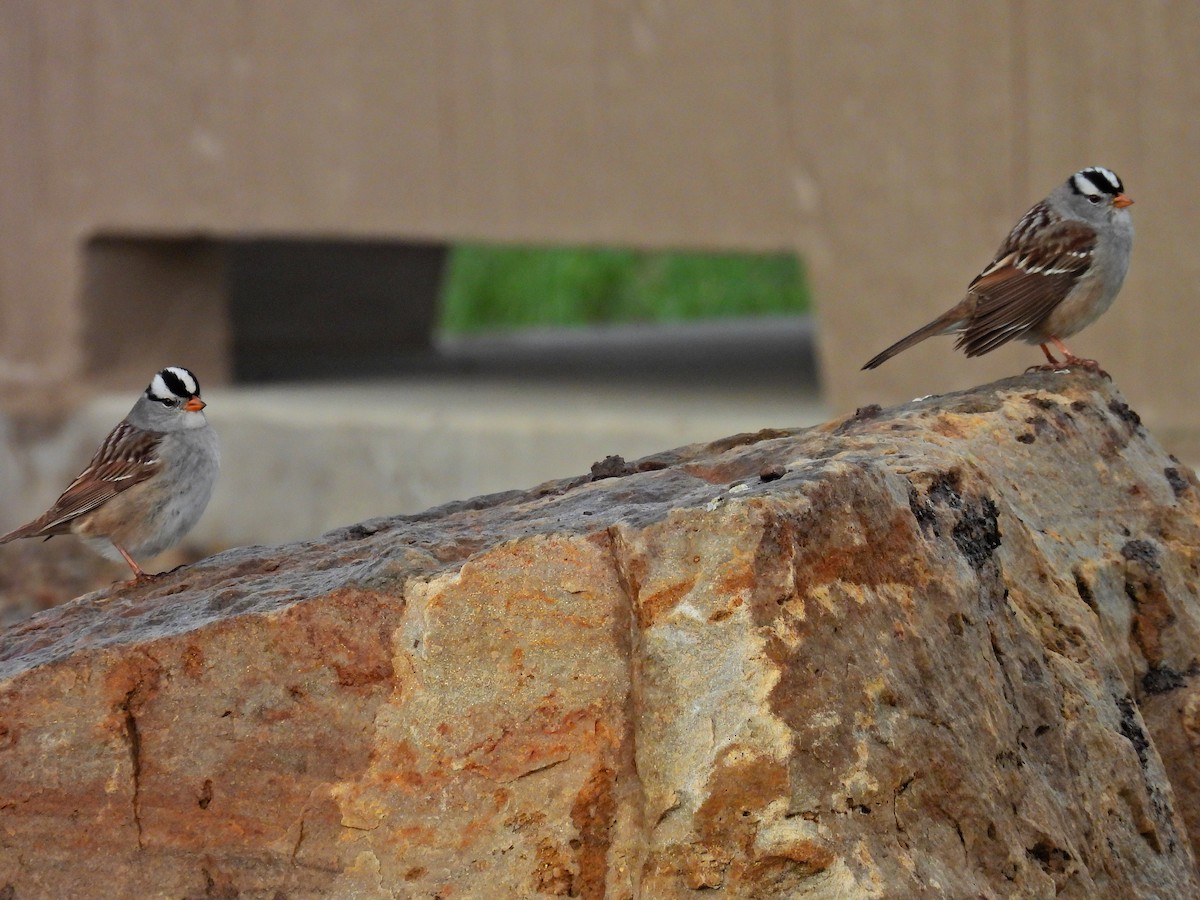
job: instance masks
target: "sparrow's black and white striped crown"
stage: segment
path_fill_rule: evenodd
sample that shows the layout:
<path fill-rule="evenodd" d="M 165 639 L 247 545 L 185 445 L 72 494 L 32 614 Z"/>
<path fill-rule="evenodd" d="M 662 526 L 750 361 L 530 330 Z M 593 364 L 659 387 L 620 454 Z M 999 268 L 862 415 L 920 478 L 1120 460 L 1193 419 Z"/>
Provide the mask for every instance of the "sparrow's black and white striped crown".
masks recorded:
<path fill-rule="evenodd" d="M 198 381 L 194 374 L 186 368 L 172 366 L 163 369 L 155 375 L 146 390 L 146 395 L 149 399 L 164 403 L 175 401 L 182 402 L 199 395 L 200 389 Z"/>
<path fill-rule="evenodd" d="M 1069 183 L 1074 193 L 1090 198 L 1114 197 L 1124 192 L 1123 184 L 1117 175 L 1110 170 L 1102 167 L 1088 167 L 1070 176 Z"/>

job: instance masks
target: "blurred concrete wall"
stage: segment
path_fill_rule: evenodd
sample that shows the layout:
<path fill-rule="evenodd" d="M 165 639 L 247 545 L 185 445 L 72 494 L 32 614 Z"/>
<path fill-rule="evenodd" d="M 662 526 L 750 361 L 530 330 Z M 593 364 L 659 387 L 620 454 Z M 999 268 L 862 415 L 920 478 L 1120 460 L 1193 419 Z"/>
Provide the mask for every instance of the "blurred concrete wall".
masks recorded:
<path fill-rule="evenodd" d="M 318 0 L 122 0 L 9 0 L 0 9 L 0 284 L 0 392 L 7 398 L 84 373 L 142 379 L 169 356 L 209 373 L 229 372 L 229 309 L 206 242 L 226 238 L 330 237 L 436 241 L 464 238 L 699 248 L 796 249 L 804 256 L 816 288 L 825 386 L 833 408 L 898 400 L 975 383 L 1040 361 L 1036 348 L 1007 348 L 982 360 L 964 361 L 938 340 L 895 359 L 882 372 L 858 373 L 864 359 L 954 302 L 1025 207 L 1082 165 L 1103 164 L 1121 173 L 1134 200 L 1138 236 L 1130 281 L 1113 311 L 1071 346 L 1102 361 L 1135 405 L 1178 449 L 1200 457 L 1200 408 L 1188 402 L 1200 371 L 1191 309 L 1198 270 L 1195 160 L 1200 153 L 1200 6 L 1178 2 L 740 2 L 500 0 L 493 2 L 322 2 Z M 139 278 L 110 276 L 104 253 L 138 239 L 182 241 L 179 259 L 150 256 Z"/>

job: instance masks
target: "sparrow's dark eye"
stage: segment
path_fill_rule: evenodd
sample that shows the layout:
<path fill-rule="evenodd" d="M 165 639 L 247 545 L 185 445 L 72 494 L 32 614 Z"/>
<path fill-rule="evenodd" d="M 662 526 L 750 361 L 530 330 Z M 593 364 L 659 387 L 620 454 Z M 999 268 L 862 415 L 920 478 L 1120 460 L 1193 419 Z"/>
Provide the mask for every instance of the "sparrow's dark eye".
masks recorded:
<path fill-rule="evenodd" d="M 1091 204 L 1095 205 L 1100 203 L 1102 199 L 1100 195 L 1087 195 L 1087 199 Z"/>
<path fill-rule="evenodd" d="M 181 401 L 176 398 L 171 398 L 155 398 L 168 407 L 178 407 Z"/>

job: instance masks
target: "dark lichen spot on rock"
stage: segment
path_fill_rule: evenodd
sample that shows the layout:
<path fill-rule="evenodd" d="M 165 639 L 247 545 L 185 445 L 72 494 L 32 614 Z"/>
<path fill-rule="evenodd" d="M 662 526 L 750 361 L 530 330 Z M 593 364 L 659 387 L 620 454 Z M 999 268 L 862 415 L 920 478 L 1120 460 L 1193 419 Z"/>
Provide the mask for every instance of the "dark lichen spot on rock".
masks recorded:
<path fill-rule="evenodd" d="M 1125 543 L 1121 550 L 1122 555 L 1127 561 L 1139 563 L 1151 571 L 1159 568 L 1159 552 L 1156 546 L 1152 542 L 1144 540 L 1130 540 Z"/>
<path fill-rule="evenodd" d="M 976 571 L 980 571 L 992 556 L 993 551 L 1001 545 L 1001 536 L 998 525 L 998 512 L 995 503 L 989 498 L 984 497 L 976 503 L 964 506 L 961 517 L 953 529 L 952 536 L 958 549 Z"/>
<path fill-rule="evenodd" d="M 1061 874 L 1065 872 L 1068 864 L 1072 858 L 1069 852 L 1054 845 L 1046 840 L 1040 840 L 1032 847 L 1026 848 L 1026 854 L 1038 863 L 1042 869 L 1048 873 Z"/>
<path fill-rule="evenodd" d="M 1141 427 L 1142 423 L 1139 415 L 1125 403 L 1115 398 L 1108 403 L 1108 408 L 1113 414 L 1127 425 L 1131 432 L 1135 432 Z"/>
<path fill-rule="evenodd" d="M 855 424 L 875 418 L 882 412 L 882 407 L 877 404 L 869 404 L 869 405 L 857 408 L 852 416 L 849 417 L 838 425 L 834 430 L 834 434 L 843 434 L 852 428 Z"/>
<path fill-rule="evenodd" d="M 360 540 L 371 536 L 378 532 L 379 528 L 376 526 L 361 523 L 349 526 L 344 529 L 340 535 L 343 539 L 350 540 Z"/>
<path fill-rule="evenodd" d="M 1088 408 L 1088 404 L 1081 400 L 1075 400 L 1070 404 L 1070 408 L 1076 412 L 1082 412 Z"/>
<path fill-rule="evenodd" d="M 960 474 L 956 469 L 939 474 L 932 480 L 923 500 L 915 488 L 910 489 L 909 500 L 910 509 L 924 533 L 926 528 L 935 536 L 941 535 L 940 524 L 947 516 L 939 516 L 938 509 L 946 509 L 958 514 L 955 518 L 951 533 L 957 547 L 976 571 L 980 570 L 992 556 L 992 551 L 1001 545 L 1001 538 L 998 525 L 998 513 L 994 502 L 988 498 L 965 498 L 961 492 Z"/>
<path fill-rule="evenodd" d="M 786 473 L 786 469 L 781 465 L 773 465 L 763 469 L 759 475 L 760 481 L 765 483 L 775 481 L 781 479 Z"/>
<path fill-rule="evenodd" d="M 909 502 L 910 510 L 923 534 L 927 528 L 933 536 L 939 536 L 937 517 L 930 503 L 923 499 L 915 486 L 910 485 L 909 494 Z"/>
<path fill-rule="evenodd" d="M 1137 708 L 1130 696 L 1117 698 L 1116 702 L 1120 715 L 1120 722 L 1119 727 L 1120 733 L 1133 745 L 1143 770 L 1148 765 L 1151 742 L 1137 715 Z"/>
<path fill-rule="evenodd" d="M 1090 586 L 1082 574 L 1077 569 L 1073 574 L 1075 586 L 1080 599 L 1094 611 L 1096 610 L 1096 602 L 1094 594 Z"/>
<path fill-rule="evenodd" d="M 962 497 L 960 491 L 960 473 L 956 470 L 951 470 L 940 474 L 931 482 L 927 495 L 930 502 L 958 510 L 962 508 Z"/>
<path fill-rule="evenodd" d="M 1180 498 L 1187 491 L 1190 486 L 1189 482 L 1180 472 L 1178 468 L 1174 467 L 1168 467 L 1164 469 L 1164 475 L 1173 491 L 1176 498 Z"/>
<path fill-rule="evenodd" d="M 1166 693 L 1185 686 L 1186 680 L 1183 675 L 1166 665 L 1161 664 L 1149 670 L 1143 677 L 1142 682 L 1143 688 L 1147 694 L 1157 694 Z"/>
<path fill-rule="evenodd" d="M 1035 442 L 1035 435 L 1031 433 L 1022 433 L 1016 437 L 1016 441 L 1026 444 L 1031 444 Z"/>
<path fill-rule="evenodd" d="M 1056 408 L 1059 405 L 1054 401 L 1044 397 L 1037 396 L 1035 395 L 1030 398 L 1031 405 L 1032 405 L 1043 410 L 1048 410 Z"/>

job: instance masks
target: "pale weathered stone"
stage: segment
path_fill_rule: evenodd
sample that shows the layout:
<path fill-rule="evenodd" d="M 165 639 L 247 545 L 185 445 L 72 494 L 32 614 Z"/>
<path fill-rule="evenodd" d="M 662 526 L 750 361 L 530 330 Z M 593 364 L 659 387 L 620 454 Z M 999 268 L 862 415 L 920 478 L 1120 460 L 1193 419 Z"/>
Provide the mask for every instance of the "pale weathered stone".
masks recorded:
<path fill-rule="evenodd" d="M 98 595 L 44 612 L 0 635 L 0 890 L 10 896 L 685 897 L 702 890 L 729 897 L 1026 896 L 1194 897 L 1199 892 L 1188 826 L 1200 837 L 1200 581 L 1200 498 L 1193 474 L 1166 456 L 1107 382 L 1086 376 L 1032 375 L 801 431 L 771 431 L 680 449 L 632 463 L 605 459 L 592 476 L 343 529 L 306 544 L 230 551 L 148 586 Z"/>

